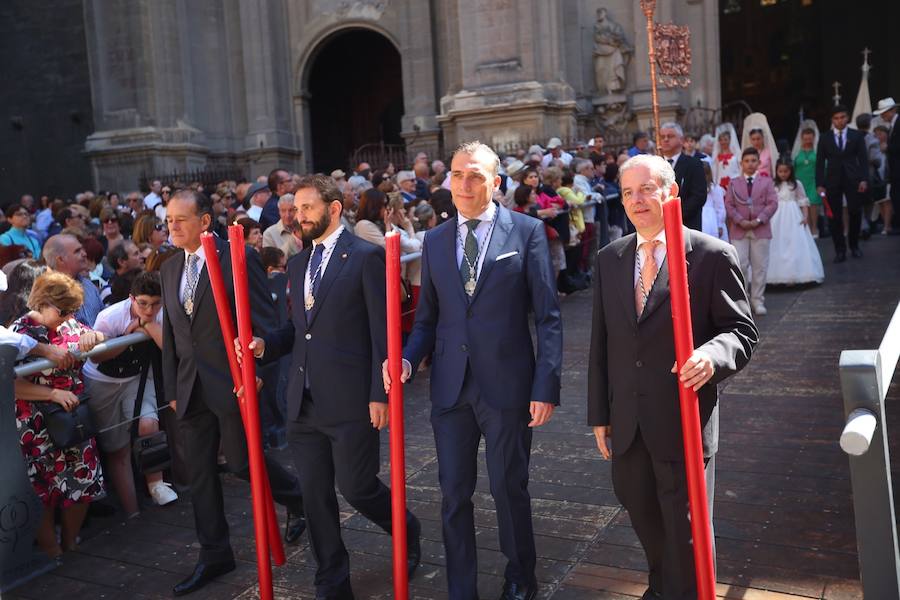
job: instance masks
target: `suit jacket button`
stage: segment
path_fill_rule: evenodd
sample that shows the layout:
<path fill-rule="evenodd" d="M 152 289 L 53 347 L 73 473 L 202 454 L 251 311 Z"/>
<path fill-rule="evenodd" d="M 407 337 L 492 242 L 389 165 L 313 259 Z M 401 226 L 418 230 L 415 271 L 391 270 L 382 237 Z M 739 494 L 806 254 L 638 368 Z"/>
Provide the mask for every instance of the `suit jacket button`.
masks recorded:
<path fill-rule="evenodd" d="M 462 350 L 460 351 L 466 352 L 468 351 L 468 347 L 466 344 L 462 344 L 460 348 Z"/>
<path fill-rule="evenodd" d="M 635 362 L 636 367 L 640 368 L 643 366 L 643 362 L 639 360 Z"/>
<path fill-rule="evenodd" d="M 467 309 L 466 316 L 467 318 L 471 318 L 472 316 L 472 312 L 470 308 L 468 311 Z"/>
<path fill-rule="evenodd" d="M 304 371 L 304 367 L 302 366 L 300 367 L 299 368 L 299 372 L 303 372 Z"/>
<path fill-rule="evenodd" d="M 310 333 L 306 333 L 305 335 L 305 339 L 308 340 L 310 340 L 312 336 Z"/>

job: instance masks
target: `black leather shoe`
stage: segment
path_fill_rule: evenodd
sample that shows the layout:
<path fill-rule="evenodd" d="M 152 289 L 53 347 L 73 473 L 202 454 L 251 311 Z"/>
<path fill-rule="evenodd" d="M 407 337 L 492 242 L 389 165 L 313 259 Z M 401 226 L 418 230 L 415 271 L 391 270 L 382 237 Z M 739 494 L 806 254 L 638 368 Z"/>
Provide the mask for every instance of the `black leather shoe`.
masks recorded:
<path fill-rule="evenodd" d="M 173 596 L 180 596 L 189 594 L 198 590 L 214 579 L 235 569 L 235 562 L 233 560 L 226 562 L 208 564 L 201 562 L 197 564 L 192 574 L 187 578 L 176 585 L 173 589 Z"/>
<path fill-rule="evenodd" d="M 840 252 L 836 254 L 836 255 L 833 262 L 836 264 L 839 263 L 846 261 L 846 253 L 844 252 Z"/>
<path fill-rule="evenodd" d="M 648 587 L 646 591 L 642 594 L 641 600 L 661 600 L 662 596 L 660 592 L 655 591 Z"/>
<path fill-rule="evenodd" d="M 862 258 L 863 254 L 860 249 L 856 248 L 858 249 L 852 249 L 851 252 L 851 256 L 854 258 Z"/>
<path fill-rule="evenodd" d="M 305 518 L 302 514 L 298 514 L 288 511 L 285 526 L 284 541 L 289 544 L 295 544 L 299 539 L 306 529 L 306 523 Z"/>
<path fill-rule="evenodd" d="M 421 525 L 418 519 L 412 514 L 411 519 L 407 526 L 407 556 L 408 578 L 412 579 L 421 561 L 421 548 L 420 544 L 421 534 Z"/>
<path fill-rule="evenodd" d="M 537 584 L 526 585 L 513 582 L 506 580 L 499 600 L 532 600 L 536 597 L 537 589 Z"/>

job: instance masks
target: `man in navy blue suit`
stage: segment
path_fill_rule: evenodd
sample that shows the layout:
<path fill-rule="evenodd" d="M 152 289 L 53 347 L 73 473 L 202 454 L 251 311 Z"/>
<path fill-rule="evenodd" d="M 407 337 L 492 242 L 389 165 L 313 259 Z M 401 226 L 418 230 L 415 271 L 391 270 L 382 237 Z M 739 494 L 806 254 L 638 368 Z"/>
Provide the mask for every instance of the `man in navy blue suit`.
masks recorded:
<path fill-rule="evenodd" d="M 296 421 L 293 433 L 301 489 L 310 494 L 304 506 L 312 552 L 317 564 L 315 583 L 317 598 L 350 600 L 354 597 L 350 583 L 348 553 L 342 541 L 335 482 L 346 500 L 359 512 L 390 534 L 392 530 L 390 490 L 379 479 L 379 431 L 388 424 L 388 404 L 383 392 L 379 365 L 386 355 L 386 306 L 384 250 L 353 235 L 341 224 L 343 196 L 330 176 L 315 175 L 302 178 L 294 200 L 304 240 L 311 244 L 287 263 L 291 305 L 289 322 L 254 339 L 249 348 L 264 363 L 277 361 L 281 356 L 292 353 L 291 376 L 287 392 L 289 421 Z M 420 564 L 420 522 L 407 510 L 408 566 L 410 577 Z"/>
<path fill-rule="evenodd" d="M 472 141 L 457 148 L 451 164 L 451 191 L 458 216 L 427 233 L 423 248 L 420 295 L 415 323 L 404 351 L 402 382 L 407 381 L 426 354 L 433 354 L 430 385 L 432 406 L 431 419 L 436 443 L 442 496 L 442 518 L 449 596 L 453 600 L 477 599 L 477 565 L 472 496 L 476 487 L 477 455 L 481 436 L 485 438 L 490 489 L 496 505 L 501 550 L 508 559 L 501 599 L 520 600 L 535 598 L 537 587 L 535 576 L 536 556 L 529 494 L 527 488 L 532 429 L 547 422 L 559 402 L 562 341 L 560 310 L 543 222 L 500 206 L 491 199 L 500 182 L 498 156 L 486 145 Z M 528 313 L 533 310 L 537 340 L 536 354 L 529 328 Z M 384 385 L 387 391 L 391 383 L 384 362 Z"/>

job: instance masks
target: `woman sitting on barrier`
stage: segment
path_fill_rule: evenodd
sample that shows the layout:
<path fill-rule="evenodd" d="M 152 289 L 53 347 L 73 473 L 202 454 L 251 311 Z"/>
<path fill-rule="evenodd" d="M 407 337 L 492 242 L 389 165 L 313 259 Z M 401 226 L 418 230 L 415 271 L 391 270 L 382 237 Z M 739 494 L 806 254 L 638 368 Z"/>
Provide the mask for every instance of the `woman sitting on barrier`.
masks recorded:
<path fill-rule="evenodd" d="M 37 534 L 38 545 L 53 559 L 75 547 L 90 502 L 104 496 L 103 480 L 95 438 L 71 447 L 61 448 L 54 444 L 45 423 L 45 403 L 54 403 L 71 412 L 79 403 L 78 395 L 83 391 L 81 363 L 77 361 L 72 369 L 53 368 L 16 380 L 16 419 L 21 448 L 32 484 L 45 509 Z M 28 299 L 29 312 L 15 321 L 11 329 L 45 343 L 73 350 L 88 351 L 103 340 L 104 336 L 77 322 L 73 316 L 83 303 L 83 292 L 80 283 L 61 273 L 49 271 L 36 278 Z M 58 542 L 54 526 L 54 513 L 57 508 L 61 509 L 61 538 Z"/>
<path fill-rule="evenodd" d="M 122 503 L 125 514 L 130 518 L 140 514 L 131 463 L 132 431 L 131 422 L 135 415 L 136 399 L 140 396 L 138 435 L 144 437 L 159 431 L 159 418 L 157 414 L 157 397 L 150 365 L 162 345 L 161 314 L 162 303 L 159 273 L 145 272 L 134 277 L 130 291 L 130 296 L 110 306 L 99 313 L 94 328 L 108 338 L 112 338 L 138 332 L 149 334 L 151 340 L 98 354 L 84 364 L 85 383 L 91 395 L 90 408 L 96 427 L 100 430 L 97 439 L 107 461 L 107 475 Z M 161 506 L 176 501 L 178 496 L 164 480 L 161 471 L 146 474 L 147 488 L 154 502 Z"/>

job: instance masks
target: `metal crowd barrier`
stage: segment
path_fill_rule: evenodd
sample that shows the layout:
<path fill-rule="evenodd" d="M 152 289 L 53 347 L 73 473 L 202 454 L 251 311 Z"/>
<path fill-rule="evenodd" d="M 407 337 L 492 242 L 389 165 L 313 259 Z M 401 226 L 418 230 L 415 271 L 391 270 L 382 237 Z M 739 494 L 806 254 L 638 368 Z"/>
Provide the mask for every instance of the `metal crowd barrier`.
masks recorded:
<path fill-rule="evenodd" d="M 43 506 L 32 487 L 21 452 L 15 417 L 15 402 L 14 381 L 16 377 L 32 374 L 54 366 L 53 362 L 43 358 L 14 368 L 17 350 L 14 346 L 0 345 L 0 594 L 20 585 L 54 568 L 57 564 L 35 548 L 34 541 L 37 528 L 43 512 Z M 135 333 L 105 341 L 95 347 L 89 352 L 76 354 L 81 359 L 150 339 L 146 333 Z"/>
<path fill-rule="evenodd" d="M 112 350 L 125 347 L 148 340 L 150 337 L 144 333 L 133 333 L 123 336 L 109 339 L 95 346 L 91 351 L 86 353 L 76 352 L 71 353 L 81 360 Z M 15 376 L 19 377 L 33 374 L 54 366 L 53 362 L 47 359 L 42 359 L 19 366 L 15 368 Z"/>
<path fill-rule="evenodd" d="M 878 350 L 846 350 L 841 353 L 839 367 L 846 422 L 840 441 L 841 447 L 849 456 L 860 571 L 865 598 L 900 598 L 900 556 L 891 481 L 890 462 L 884 401 L 900 356 L 900 306 L 898 304 Z"/>

